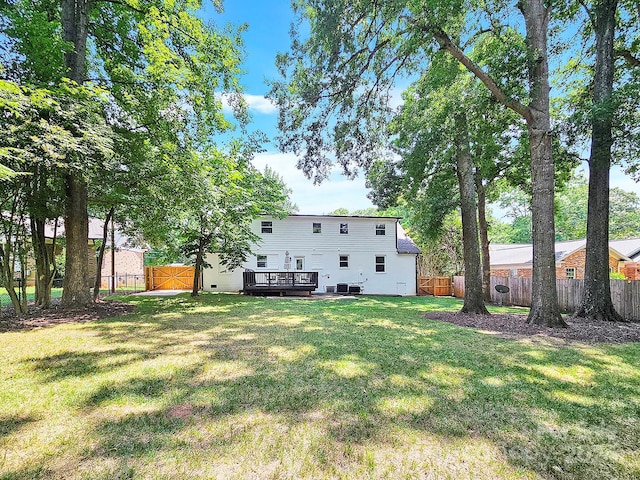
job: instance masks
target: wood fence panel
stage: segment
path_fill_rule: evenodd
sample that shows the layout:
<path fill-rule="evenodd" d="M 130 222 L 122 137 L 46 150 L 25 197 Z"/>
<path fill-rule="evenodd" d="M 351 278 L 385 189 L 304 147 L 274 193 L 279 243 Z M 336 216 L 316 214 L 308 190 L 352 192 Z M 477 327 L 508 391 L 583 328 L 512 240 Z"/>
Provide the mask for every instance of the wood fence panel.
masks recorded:
<path fill-rule="evenodd" d="M 453 295 L 458 298 L 463 298 L 465 293 L 464 276 L 454 276 L 453 279 Z"/>
<path fill-rule="evenodd" d="M 189 290 L 193 288 L 194 266 L 155 266 L 145 268 L 145 284 L 147 290 Z"/>
<path fill-rule="evenodd" d="M 451 277 L 418 277 L 418 295 L 448 296 L 452 295 L 452 281 Z"/>
<path fill-rule="evenodd" d="M 498 304 L 530 307 L 532 295 L 532 279 L 524 277 L 499 277 L 491 276 L 491 298 L 493 303 Z M 640 281 L 611 280 L 611 296 L 614 307 L 625 319 L 633 321 L 640 321 Z M 557 287 L 559 305 L 562 311 L 570 313 L 574 312 L 580 304 L 584 291 L 584 280 L 558 279 L 556 283 Z M 459 276 L 453 277 L 454 295 L 459 298 L 464 298 L 464 276 Z M 505 285 L 510 288 L 507 294 L 501 294 L 495 290 L 495 285 Z"/>
<path fill-rule="evenodd" d="M 418 295 L 421 296 L 428 295 L 433 294 L 429 292 L 431 283 L 430 282 L 431 277 L 418 277 Z"/>

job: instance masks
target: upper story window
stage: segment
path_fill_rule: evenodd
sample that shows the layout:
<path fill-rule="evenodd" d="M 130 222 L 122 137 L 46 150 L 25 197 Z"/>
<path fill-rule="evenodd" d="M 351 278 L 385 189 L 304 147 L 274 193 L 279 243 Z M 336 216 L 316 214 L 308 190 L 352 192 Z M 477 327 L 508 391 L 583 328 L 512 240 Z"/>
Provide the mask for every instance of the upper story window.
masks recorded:
<path fill-rule="evenodd" d="M 339 255 L 339 267 L 342 268 L 348 268 L 349 266 L 349 256 L 347 255 Z"/>
<path fill-rule="evenodd" d="M 313 233 L 321 233 L 321 223 L 315 223 L 314 221 L 313 226 L 313 230 L 312 228 Z"/>
<path fill-rule="evenodd" d="M 385 271 L 385 256 L 375 256 L 375 271 L 378 273 L 384 273 Z"/>
<path fill-rule="evenodd" d="M 264 233 L 272 233 L 273 230 L 272 221 L 262 221 L 261 224 L 261 232 Z"/>
<path fill-rule="evenodd" d="M 257 268 L 267 268 L 267 256 L 265 255 L 257 255 Z"/>
<path fill-rule="evenodd" d="M 565 270 L 565 274 L 567 279 L 575 279 L 575 275 L 576 273 L 575 268 L 566 268 Z"/>
<path fill-rule="evenodd" d="M 348 224 L 346 223 L 340 223 L 340 234 L 348 234 Z"/>
<path fill-rule="evenodd" d="M 386 228 L 385 224 L 376 224 L 376 235 L 384 235 L 386 234 L 385 229 Z"/>

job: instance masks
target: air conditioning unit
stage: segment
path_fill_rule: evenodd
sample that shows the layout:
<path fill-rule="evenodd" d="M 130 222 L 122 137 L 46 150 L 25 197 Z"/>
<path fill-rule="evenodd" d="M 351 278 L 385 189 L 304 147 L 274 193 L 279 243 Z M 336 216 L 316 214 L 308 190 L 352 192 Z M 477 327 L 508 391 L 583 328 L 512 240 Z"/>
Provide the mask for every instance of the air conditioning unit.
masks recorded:
<path fill-rule="evenodd" d="M 337 286 L 337 292 L 340 293 L 348 293 L 348 284 L 344 283 L 338 283 Z"/>
<path fill-rule="evenodd" d="M 359 294 L 361 293 L 361 287 L 357 285 L 352 285 L 348 287 L 348 293 Z"/>

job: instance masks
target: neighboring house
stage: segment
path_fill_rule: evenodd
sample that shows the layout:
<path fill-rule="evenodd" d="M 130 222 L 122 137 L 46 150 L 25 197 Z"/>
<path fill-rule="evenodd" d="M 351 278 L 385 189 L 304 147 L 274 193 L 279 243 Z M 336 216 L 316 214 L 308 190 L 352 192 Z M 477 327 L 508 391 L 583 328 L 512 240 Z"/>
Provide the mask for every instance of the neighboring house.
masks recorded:
<path fill-rule="evenodd" d="M 123 234 L 116 228 L 114 233 L 115 253 L 115 274 L 119 285 L 127 282 L 127 278 L 136 275 L 144 278 L 144 255 L 145 249 L 132 246 L 133 240 Z M 104 220 L 90 217 L 89 222 L 89 230 L 87 250 L 87 255 L 89 259 L 89 272 L 88 285 L 92 286 L 95 279 L 97 264 L 96 260 L 99 243 L 103 237 Z M 106 246 L 101 273 L 102 278 L 112 276 L 111 261 L 111 231 L 110 226 Z M 54 234 L 54 225 L 50 224 L 45 227 L 45 236 L 52 241 Z M 64 237 L 64 225 L 61 220 L 55 230 L 56 238 Z M 31 269 L 26 277 L 33 282 L 34 273 Z M 56 247 L 56 255 L 60 254 L 62 249 Z M 107 286 L 105 279 L 102 286 Z"/>
<path fill-rule="evenodd" d="M 532 277 L 533 253 L 531 244 L 490 244 L 490 261 L 491 275 L 507 277 Z M 573 278 L 578 279 L 584 279 L 586 248 L 586 239 L 572 241 L 556 242 L 555 248 L 556 268 L 556 278 L 561 279 Z M 624 274 L 627 279 L 632 280 L 640 279 L 640 238 L 636 239 L 616 240 L 609 241 L 609 267 L 611 272 L 618 272 Z"/>
<path fill-rule="evenodd" d="M 420 251 L 404 231 L 396 217 L 324 216 L 316 215 L 291 215 L 283 219 L 264 217 L 254 220 L 251 230 L 262 238 L 253 248 L 253 253 L 240 268 L 229 272 L 220 264 L 217 254 L 209 255 L 207 260 L 211 267 L 203 271 L 203 289 L 210 291 L 241 291 L 243 287 L 243 270 L 248 269 L 258 272 L 309 272 L 318 278 L 317 292 L 337 291 L 340 286 L 358 287 L 363 294 L 416 295 L 416 258 Z"/>

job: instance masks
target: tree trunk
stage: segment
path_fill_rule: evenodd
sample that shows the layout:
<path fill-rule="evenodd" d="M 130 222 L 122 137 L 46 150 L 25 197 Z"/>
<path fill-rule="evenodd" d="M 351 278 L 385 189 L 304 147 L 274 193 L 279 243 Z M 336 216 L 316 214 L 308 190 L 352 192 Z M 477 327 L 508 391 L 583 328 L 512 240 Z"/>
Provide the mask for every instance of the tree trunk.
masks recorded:
<path fill-rule="evenodd" d="M 66 241 L 66 253 L 65 274 L 63 284 L 62 306 L 66 308 L 83 308 L 91 304 L 90 281 L 88 267 L 88 241 L 87 184 L 79 174 L 71 174 L 66 177 L 65 231 Z"/>
<path fill-rule="evenodd" d="M 4 243 L 0 243 L 0 255 L 1 269 L 0 274 L 2 278 L 2 285 L 6 290 L 16 314 L 19 315 L 27 313 L 27 312 L 15 291 L 13 263 L 12 253 L 13 249 L 13 244 L 8 234 Z"/>
<path fill-rule="evenodd" d="M 550 120 L 547 45 L 548 17 L 549 13 L 542 0 L 523 0 L 519 5 L 524 17 L 526 26 L 526 39 L 530 57 L 529 72 L 529 88 L 530 94 L 529 113 L 526 118 L 530 144 L 532 188 L 532 229 L 533 253 L 532 305 L 526 322 L 551 327 L 566 327 L 559 308 L 556 287 L 554 208 L 554 180 L 555 174 L 552 153 L 552 144 Z"/>
<path fill-rule="evenodd" d="M 105 218 L 103 229 L 102 243 L 98 250 L 96 270 L 96 275 L 94 284 L 93 297 L 94 302 L 98 300 L 100 292 L 101 280 L 101 275 L 104 257 L 104 253 L 106 248 L 109 226 L 109 222 L 113 216 L 115 207 L 111 207 Z M 112 250 L 114 247 L 112 243 Z"/>
<path fill-rule="evenodd" d="M 589 183 L 585 273 L 585 285 L 581 304 L 573 316 L 593 319 L 611 321 L 623 321 L 622 317 L 616 312 L 611 299 L 609 272 L 609 180 L 611 159 L 613 110 L 610 104 L 614 78 L 614 39 L 615 35 L 617 0 L 599 0 L 596 5 L 595 14 L 596 60 L 594 78 L 592 122 L 592 139 L 589 166 Z"/>
<path fill-rule="evenodd" d="M 460 191 L 460 198 L 462 218 L 463 242 L 463 253 L 465 273 L 465 287 L 464 302 L 461 312 L 465 313 L 490 314 L 484 305 L 478 237 L 478 229 L 476 215 L 477 210 L 476 205 L 473 164 L 470 153 L 466 113 L 460 112 L 455 116 L 456 132 L 456 168 Z"/>
<path fill-rule="evenodd" d="M 191 294 L 192 297 L 199 297 L 200 274 L 202 267 L 204 252 L 204 241 L 202 236 L 199 241 L 198 248 L 196 255 L 193 286 Z"/>
<path fill-rule="evenodd" d="M 49 308 L 51 301 L 51 288 L 55 270 L 52 266 L 52 261 L 54 253 L 50 255 L 45 235 L 45 220 L 31 217 L 30 220 L 32 244 L 34 253 L 36 270 L 35 281 L 35 304 L 43 308 Z M 51 248 L 55 250 L 55 237 Z"/>
<path fill-rule="evenodd" d="M 66 233 L 66 252 L 65 275 L 63 286 L 62 306 L 69 308 L 80 308 L 88 306 L 91 302 L 91 297 L 88 283 L 88 257 L 87 253 L 88 237 L 88 215 L 87 211 L 88 197 L 87 185 L 81 173 L 76 171 L 70 171 L 66 176 L 65 235 Z M 85 78 L 88 15 L 86 0 L 62 0 L 61 17 L 64 40 L 73 44 L 74 48 L 65 54 L 65 61 L 69 78 L 82 85 Z"/>
<path fill-rule="evenodd" d="M 562 318 L 558 304 L 555 277 L 555 237 L 553 212 L 554 186 L 554 168 L 551 145 L 547 46 L 548 12 L 543 0 L 522 0 L 517 4 L 524 17 L 526 28 L 526 42 L 529 52 L 529 104 L 525 105 L 508 96 L 493 79 L 478 65 L 470 60 L 442 29 L 435 27 L 426 27 L 443 49 L 449 52 L 483 82 L 499 102 L 522 116 L 527 123 L 530 145 L 531 168 L 533 189 L 532 193 L 533 255 L 533 280 L 532 305 L 527 322 L 553 327 L 566 327 L 567 325 Z"/>
<path fill-rule="evenodd" d="M 476 189 L 478 200 L 478 220 L 480 239 L 480 244 L 482 263 L 482 284 L 484 299 L 485 302 L 491 302 L 490 271 L 490 257 L 488 231 L 488 224 L 486 214 L 486 188 L 480 176 L 476 171 Z"/>

